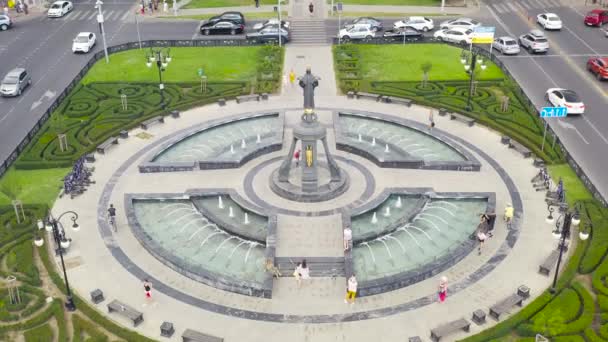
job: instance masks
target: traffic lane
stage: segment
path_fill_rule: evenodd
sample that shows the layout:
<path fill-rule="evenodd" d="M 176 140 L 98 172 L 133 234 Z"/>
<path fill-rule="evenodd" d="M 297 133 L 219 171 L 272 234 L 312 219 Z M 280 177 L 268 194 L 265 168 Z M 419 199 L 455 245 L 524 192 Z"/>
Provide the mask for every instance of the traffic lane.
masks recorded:
<path fill-rule="evenodd" d="M 584 15 L 581 13 L 577 13 L 573 8 L 563 8 L 557 13 L 560 17 L 565 25 L 565 29 L 570 31 L 588 44 L 598 53 L 604 55 L 608 55 L 608 40 L 601 29 L 597 27 L 591 27 L 584 24 Z"/>

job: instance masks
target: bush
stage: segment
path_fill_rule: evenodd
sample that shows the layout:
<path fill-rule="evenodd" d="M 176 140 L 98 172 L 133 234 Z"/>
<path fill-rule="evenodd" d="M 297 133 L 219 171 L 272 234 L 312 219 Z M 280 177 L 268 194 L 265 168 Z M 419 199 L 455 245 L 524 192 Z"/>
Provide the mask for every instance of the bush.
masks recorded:
<path fill-rule="evenodd" d="M 25 342 L 44 342 L 53 341 L 53 332 L 49 324 L 45 324 L 24 332 Z"/>
<path fill-rule="evenodd" d="M 580 264 L 579 271 L 584 274 L 590 273 L 597 267 L 608 251 L 608 244 L 605 242 L 608 241 L 608 210 L 601 205 L 597 200 L 591 200 L 580 202 L 582 206 L 582 213 L 581 228 L 590 220 L 592 227 L 589 240 L 589 245 Z"/>
<path fill-rule="evenodd" d="M 561 329 L 560 334 L 567 334 L 582 333 L 589 326 L 590 326 L 593 320 L 595 309 L 595 304 L 591 295 L 583 285 L 577 282 L 575 282 L 572 287 L 580 298 L 582 302 L 582 310 L 580 316 L 575 320 L 567 324 Z"/>
<path fill-rule="evenodd" d="M 606 286 L 605 279 L 608 274 L 608 259 L 604 259 L 604 260 L 595 270 L 592 274 L 592 283 L 594 290 L 608 297 L 608 287 Z"/>
<path fill-rule="evenodd" d="M 581 307 L 581 301 L 576 291 L 567 287 L 558 294 L 547 306 L 531 319 L 533 325 L 542 324 L 543 315 L 546 318 L 559 316 L 561 324 L 567 323 L 573 321 L 580 315 Z"/>
<path fill-rule="evenodd" d="M 10 272 L 18 272 L 23 274 L 30 278 L 33 282 L 39 283 L 38 271 L 34 263 L 33 258 L 33 245 L 32 241 L 27 240 L 22 243 L 18 245 L 14 248 L 8 253 L 6 261 L 7 267 Z"/>
<path fill-rule="evenodd" d="M 72 315 L 72 322 L 74 330 L 73 341 L 76 342 L 104 342 L 108 341 L 108 337 L 99 331 L 95 325 L 88 321 L 80 317 L 80 315 Z M 87 337 L 85 340 L 85 333 Z"/>

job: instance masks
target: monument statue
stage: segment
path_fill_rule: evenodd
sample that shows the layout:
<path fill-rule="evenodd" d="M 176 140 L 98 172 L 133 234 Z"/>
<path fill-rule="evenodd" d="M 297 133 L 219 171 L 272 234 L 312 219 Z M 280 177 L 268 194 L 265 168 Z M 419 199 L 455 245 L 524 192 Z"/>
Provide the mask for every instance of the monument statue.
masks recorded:
<path fill-rule="evenodd" d="M 305 112 L 311 112 L 315 108 L 314 103 L 314 88 L 318 87 L 319 81 L 318 83 L 319 78 L 311 74 L 311 67 L 307 67 L 305 75 L 299 78 L 299 85 L 303 88 L 304 102 L 304 108 Z"/>

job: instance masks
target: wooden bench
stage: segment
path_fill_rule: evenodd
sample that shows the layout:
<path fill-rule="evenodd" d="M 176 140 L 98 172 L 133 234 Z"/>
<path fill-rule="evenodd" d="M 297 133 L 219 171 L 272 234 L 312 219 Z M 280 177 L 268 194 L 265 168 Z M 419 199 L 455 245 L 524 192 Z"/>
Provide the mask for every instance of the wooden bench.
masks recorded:
<path fill-rule="evenodd" d="M 460 114 L 454 113 L 450 113 L 450 120 L 457 120 L 462 122 L 466 124 L 470 127 L 472 127 L 475 123 L 476 120 Z"/>
<path fill-rule="evenodd" d="M 363 98 L 372 100 L 379 101 L 381 97 L 381 95 L 364 92 L 357 92 L 356 94 L 356 98 L 359 99 Z"/>
<path fill-rule="evenodd" d="M 242 102 L 253 101 L 258 101 L 260 100 L 260 96 L 258 94 L 255 94 L 251 95 L 245 95 L 237 96 L 236 98 L 236 102 L 237 104 Z"/>
<path fill-rule="evenodd" d="M 532 152 L 527 148 L 521 144 L 516 141 L 512 140 L 509 143 L 509 148 L 513 148 L 514 149 L 521 154 L 525 158 L 529 158 L 532 154 Z"/>
<path fill-rule="evenodd" d="M 111 137 L 104 141 L 103 143 L 96 147 L 96 151 L 101 154 L 105 154 L 105 151 L 113 145 L 118 144 L 118 138 L 116 137 Z"/>
<path fill-rule="evenodd" d="M 557 261 L 559 255 L 559 251 L 554 249 L 551 253 L 544 261 L 539 267 L 539 273 L 548 276 Z"/>
<path fill-rule="evenodd" d="M 191 342 L 189 341 L 198 342 L 223 342 L 223 338 L 220 338 L 202 333 L 191 329 L 187 329 L 182 333 L 182 338 L 183 342 Z"/>
<path fill-rule="evenodd" d="M 131 307 L 117 300 L 114 300 L 108 304 L 107 303 L 108 313 L 116 312 L 125 317 L 133 321 L 134 326 L 136 326 L 142 322 L 143 322 L 143 313 L 138 311 Z"/>
<path fill-rule="evenodd" d="M 410 107 L 412 104 L 412 100 L 398 97 L 391 96 L 387 96 L 385 97 L 384 98 L 385 102 L 388 103 L 402 104 L 408 107 Z"/>
<path fill-rule="evenodd" d="M 431 339 L 434 341 L 439 341 L 443 337 L 449 334 L 462 329 L 467 332 L 468 332 L 470 328 L 470 322 L 463 318 L 444 324 L 438 327 L 431 330 Z"/>
<path fill-rule="evenodd" d="M 158 123 L 164 123 L 164 117 L 162 116 L 156 116 L 141 123 L 140 126 L 142 129 L 146 130 L 152 125 Z"/>
<path fill-rule="evenodd" d="M 498 320 L 502 314 L 510 312 L 511 308 L 516 305 L 521 307 L 523 303 L 524 298 L 516 293 L 506 298 L 500 302 L 491 307 L 489 311 L 490 316 Z"/>

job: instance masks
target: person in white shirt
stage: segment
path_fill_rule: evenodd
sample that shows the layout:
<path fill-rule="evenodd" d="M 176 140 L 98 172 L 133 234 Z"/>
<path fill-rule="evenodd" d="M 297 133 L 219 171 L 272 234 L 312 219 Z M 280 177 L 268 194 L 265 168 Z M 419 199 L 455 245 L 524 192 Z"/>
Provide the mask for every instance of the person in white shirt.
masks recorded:
<path fill-rule="evenodd" d="M 344 243 L 343 243 L 345 251 L 349 249 L 352 239 L 352 230 L 348 226 L 344 229 L 343 233 L 344 239 Z"/>
<path fill-rule="evenodd" d="M 477 234 L 477 238 L 479 243 L 478 251 L 478 255 L 481 255 L 482 251 L 482 246 L 483 248 L 484 243 L 487 238 L 486 234 L 481 230 L 478 230 Z"/>
<path fill-rule="evenodd" d="M 298 288 L 302 287 L 302 282 L 303 278 L 305 280 L 310 279 L 310 271 L 307 265 L 305 258 L 296 268 L 293 274 L 298 284 Z"/>
<path fill-rule="evenodd" d="M 354 304 L 357 291 L 357 289 L 358 283 L 356 279 L 355 274 L 354 274 L 348 279 L 347 286 L 347 294 L 345 299 L 345 303 L 347 303 Z"/>

